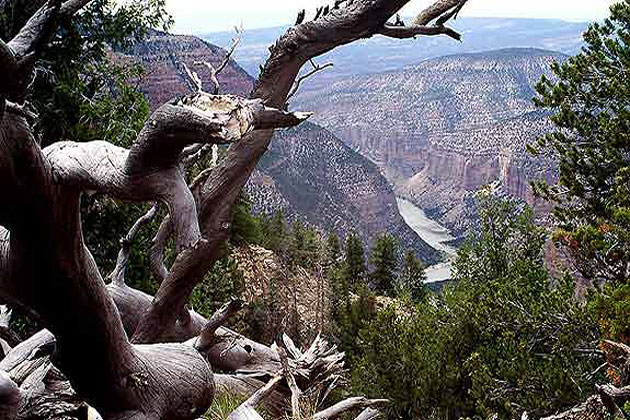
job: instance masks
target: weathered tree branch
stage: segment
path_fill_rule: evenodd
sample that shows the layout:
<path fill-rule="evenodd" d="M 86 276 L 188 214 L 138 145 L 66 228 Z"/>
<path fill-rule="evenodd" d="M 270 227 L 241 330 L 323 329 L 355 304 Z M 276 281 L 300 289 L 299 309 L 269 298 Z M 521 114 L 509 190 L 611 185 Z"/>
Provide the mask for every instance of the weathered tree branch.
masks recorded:
<path fill-rule="evenodd" d="M 301 419 L 300 406 L 300 397 L 302 393 L 297 384 L 291 368 L 289 364 L 287 355 L 285 350 L 279 347 L 275 347 L 280 357 L 281 362 L 285 378 L 288 384 L 291 391 L 291 399 L 292 417 L 295 419 Z"/>
<path fill-rule="evenodd" d="M 134 336 L 135 342 L 156 342 L 165 336 L 164 329 L 173 328 L 176 321 L 175 308 L 182 308 L 187 302 L 194 287 L 221 254 L 218 249 L 227 237 L 232 206 L 260 158 L 267 149 L 273 132 L 262 130 L 248 135 L 241 141 L 231 145 L 226 156 L 210 174 L 201 189 L 201 198 L 199 204 L 199 223 L 203 237 L 207 239 L 194 254 L 175 263 L 160 287 L 151 308 L 141 322 Z M 409 0 L 356 0 L 332 9 L 318 19 L 291 27 L 270 49 L 270 55 L 255 86 L 252 97 L 262 99 L 266 106 L 282 109 L 303 65 L 312 59 L 341 45 L 380 34 L 389 19 L 394 16 Z M 450 11 L 461 2 L 459 1 L 437 1 L 431 10 L 423 14 L 430 18 L 424 25 Z"/>
<path fill-rule="evenodd" d="M 131 250 L 131 246 L 136 236 L 142 227 L 151 222 L 157 214 L 159 208 L 157 202 L 142 216 L 135 222 L 125 237 L 121 239 L 121 248 L 117 257 L 116 265 L 112 272 L 107 277 L 108 280 L 122 285 L 125 281 L 125 273 Z"/>
<path fill-rule="evenodd" d="M 424 26 L 437 19 L 437 24 L 441 25 L 454 16 L 455 16 L 468 0 L 438 0 L 422 11 L 414 20 L 414 24 L 420 26 Z"/>
<path fill-rule="evenodd" d="M 388 400 L 380 399 L 368 399 L 364 397 L 353 397 L 342 401 L 330 407 L 315 414 L 312 420 L 326 420 L 338 417 L 340 415 L 349 411 L 360 409 L 371 408 L 382 406 L 388 403 Z"/>
<path fill-rule="evenodd" d="M 257 391 L 228 416 L 227 420 L 263 420 L 262 416 L 255 410 L 263 401 L 267 397 L 272 394 L 283 378 L 283 374 L 278 374 L 271 379 L 268 383 Z"/>
<path fill-rule="evenodd" d="M 334 63 L 328 63 L 321 66 L 317 64 L 312 60 L 309 61 L 312 67 L 312 70 L 302 76 L 298 77 L 292 89 L 287 96 L 287 101 L 293 97 L 298 91 L 301 85 L 305 80 L 319 72 L 323 71 L 327 68 L 333 67 Z"/>
<path fill-rule="evenodd" d="M 422 26 L 418 25 L 410 26 L 396 26 L 385 24 L 379 31 L 380 34 L 388 37 L 400 39 L 413 38 L 422 35 L 432 36 L 439 35 L 446 35 L 456 40 L 461 40 L 461 35 L 452 29 L 444 26 Z"/>
<path fill-rule="evenodd" d="M 355 419 L 356 420 L 373 420 L 378 418 L 381 417 L 381 413 L 377 410 L 372 408 L 367 408 L 361 412 Z"/>
<path fill-rule="evenodd" d="M 199 61 L 192 63 L 195 65 L 204 66 L 208 69 L 210 73 L 210 77 L 213 87 L 210 92 L 214 94 L 219 94 L 220 90 L 220 84 L 218 80 L 218 75 L 226 68 L 230 61 L 236 49 L 241 43 L 243 29 L 241 28 L 235 27 L 236 33 L 235 37 L 232 40 L 232 44 L 227 52 L 225 57 L 216 69 L 210 62 L 205 61 L 201 62 Z M 201 81 L 199 84 L 199 90 L 201 90 Z"/>
<path fill-rule="evenodd" d="M 243 302 L 237 299 L 234 299 L 223 305 L 220 309 L 216 311 L 208 322 L 204 327 L 197 338 L 194 341 L 193 346 L 201 353 L 205 353 L 209 351 L 212 346 L 218 343 L 216 333 L 217 329 L 224 324 L 228 319 L 242 308 Z"/>

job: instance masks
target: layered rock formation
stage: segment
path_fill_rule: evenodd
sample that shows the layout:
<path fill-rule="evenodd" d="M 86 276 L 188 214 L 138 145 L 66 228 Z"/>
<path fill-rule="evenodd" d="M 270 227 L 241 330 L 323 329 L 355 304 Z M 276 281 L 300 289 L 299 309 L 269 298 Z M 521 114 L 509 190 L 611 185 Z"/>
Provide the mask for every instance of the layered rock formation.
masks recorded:
<path fill-rule="evenodd" d="M 471 193 L 483 185 L 498 180 L 506 191 L 516 196 L 534 202 L 527 183 L 534 178 L 553 176 L 553 165 L 541 158 L 534 158 L 526 152 L 526 145 L 534 140 L 549 127 L 546 117 L 535 108 L 531 100 L 535 93 L 533 87 L 542 74 L 548 74 L 551 62 L 565 59 L 561 54 L 533 49 L 510 49 L 483 53 L 450 56 L 430 60 L 393 72 L 344 78 L 325 87 L 307 86 L 295 100 L 296 107 L 313 109 L 316 113 L 315 120 L 347 142 L 352 148 L 375 162 L 395 186 L 397 193 L 408 198 L 443 223 L 461 233 L 467 225 L 468 203 Z"/>
<path fill-rule="evenodd" d="M 267 155 L 263 159 L 255 175 L 246 187 L 257 211 L 271 212 L 282 209 L 289 218 L 301 218 L 324 231 L 334 230 L 341 236 L 354 229 L 369 243 L 381 232 L 387 232 L 399 238 L 404 248 L 414 248 L 426 263 L 437 261 L 438 254 L 417 236 L 404 222 L 396 207 L 395 197 L 391 188 L 376 166 L 344 145 L 342 141 L 317 125 L 306 124 L 294 130 L 278 132 Z M 146 69 L 147 75 L 141 81 L 140 87 L 146 94 L 153 109 L 173 97 L 190 91 L 191 87 L 181 62 L 197 72 L 205 86 L 210 83 L 209 75 L 203 67 L 193 65 L 197 61 L 208 61 L 216 65 L 225 58 L 225 51 L 198 38 L 153 32 L 147 41 L 134 47 L 130 54 L 131 58 L 139 61 Z M 225 71 L 218 76 L 222 92 L 246 95 L 251 89 L 254 80 L 234 62 L 230 62 Z"/>

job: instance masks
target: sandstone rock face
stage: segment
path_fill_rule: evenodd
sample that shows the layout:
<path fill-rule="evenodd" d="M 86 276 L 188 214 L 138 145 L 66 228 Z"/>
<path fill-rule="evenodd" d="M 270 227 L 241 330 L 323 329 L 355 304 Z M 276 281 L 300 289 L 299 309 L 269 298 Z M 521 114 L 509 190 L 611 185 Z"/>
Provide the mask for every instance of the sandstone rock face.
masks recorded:
<path fill-rule="evenodd" d="M 391 187 L 375 165 L 352 150 L 330 133 L 314 124 L 306 124 L 296 129 L 287 131 L 278 131 L 270 150 L 265 156 L 246 188 L 252 199 L 255 210 L 269 212 L 282 209 L 290 219 L 301 218 L 325 232 L 333 230 L 342 235 L 355 229 L 368 244 L 381 232 L 387 232 L 399 238 L 403 247 L 415 249 L 426 264 L 436 261 L 439 255 L 424 242 L 405 224 L 396 207 L 395 197 Z M 225 56 L 225 51 L 196 37 L 165 34 L 160 32 L 153 32 L 146 42 L 135 46 L 130 53 L 131 57 L 145 66 L 147 75 L 141 82 L 140 87 L 146 94 L 153 109 L 175 96 L 192 92 L 182 62 L 197 72 L 206 87 L 210 82 L 209 75 L 203 67 L 193 67 L 194 61 L 208 61 L 217 66 Z M 222 92 L 247 95 L 253 84 L 253 79 L 232 61 L 219 77 Z"/>
<path fill-rule="evenodd" d="M 299 343 L 310 343 L 319 332 L 330 333 L 331 326 L 332 296 L 333 292 L 331 286 L 322 275 L 305 269 L 301 267 L 288 267 L 274 252 L 258 246 L 242 246 L 233 250 L 231 256 L 237 263 L 244 276 L 245 289 L 244 300 L 248 303 L 272 302 L 273 309 L 262 314 L 265 318 L 262 326 L 265 330 L 264 334 L 272 341 L 276 338 L 275 333 L 286 332 Z M 281 315 L 274 319 L 275 314 Z"/>
<path fill-rule="evenodd" d="M 313 109 L 316 113 L 315 121 L 332 131 L 354 149 L 376 163 L 395 186 L 397 193 L 408 198 L 443 223 L 461 233 L 467 224 L 468 200 L 473 192 L 481 186 L 498 180 L 505 191 L 534 203 L 528 184 L 534 178 L 550 178 L 554 171 L 553 164 L 543 158 L 534 158 L 527 153 L 526 146 L 549 128 L 545 115 L 536 109 L 531 100 L 535 93 L 533 88 L 541 75 L 550 73 L 549 66 L 555 60 L 564 60 L 564 55 L 535 49 L 510 49 L 483 53 L 449 56 L 425 61 L 417 65 L 386 73 L 344 78 L 326 86 L 308 85 L 295 100 L 296 107 Z"/>

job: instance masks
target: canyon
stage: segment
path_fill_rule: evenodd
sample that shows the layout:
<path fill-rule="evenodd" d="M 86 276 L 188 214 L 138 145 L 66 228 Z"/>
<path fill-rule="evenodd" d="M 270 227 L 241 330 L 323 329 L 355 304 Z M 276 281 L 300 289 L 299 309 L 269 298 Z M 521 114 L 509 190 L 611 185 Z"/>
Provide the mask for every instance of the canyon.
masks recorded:
<path fill-rule="evenodd" d="M 413 249 L 427 265 L 439 260 L 440 254 L 419 237 L 405 222 L 397 210 L 396 199 L 393 189 L 374 163 L 354 151 L 332 133 L 315 124 L 306 123 L 294 129 L 277 131 L 269 149 L 246 186 L 246 192 L 252 202 L 253 211 L 270 213 L 281 210 L 290 221 L 299 219 L 317 227 L 323 234 L 332 231 L 343 237 L 350 232 L 357 232 L 368 246 L 380 233 L 387 232 L 397 237 L 403 249 Z M 149 100 L 152 110 L 171 98 L 190 92 L 193 88 L 183 65 L 197 72 L 205 87 L 210 87 L 209 71 L 194 63 L 206 61 L 218 66 L 226 56 L 225 50 L 193 36 L 174 35 L 153 31 L 146 40 L 127 52 L 125 59 L 136 61 L 145 68 L 146 74 L 139 82 L 139 86 Z M 222 93 L 248 94 L 255 80 L 231 60 L 225 71 L 218 76 Z"/>
<path fill-rule="evenodd" d="M 295 129 L 278 131 L 270 148 L 245 189 L 256 211 L 267 213 L 282 210 L 290 220 L 301 219 L 319 228 L 321 232 L 333 231 L 342 236 L 356 230 L 368 245 L 382 231 L 398 237 L 403 248 L 413 248 L 427 265 L 452 255 L 425 236 L 432 228 L 418 227 L 408 218 L 417 216 L 416 209 L 448 230 L 456 240 L 464 236 L 475 216 L 475 190 L 491 182 L 503 192 L 545 211 L 549 207 L 535 198 L 529 185 L 533 179 L 554 179 L 555 164 L 543 156 L 531 156 L 526 147 L 549 129 L 548 117 L 533 106 L 534 86 L 542 75 L 550 75 L 550 63 L 565 60 L 567 56 L 557 52 L 533 48 L 512 48 L 437 57 L 381 72 L 377 71 L 393 52 L 379 40 L 377 49 L 386 56 L 366 67 L 348 67 L 346 60 L 359 53 L 346 51 L 340 73 L 337 66 L 329 73 L 319 74 L 305 82 L 289 105 L 293 109 L 315 111 L 313 121 Z M 192 88 L 182 64 L 196 71 L 206 85 L 210 76 L 194 62 L 209 61 L 215 66 L 225 58 L 225 50 L 198 38 L 156 32 L 129 53 L 148 70 L 141 86 L 153 107 L 175 95 L 187 92 Z M 564 24 L 552 31 L 546 21 L 533 26 L 529 21 L 531 36 L 540 35 L 539 44 L 555 46 L 568 53 L 581 45 L 577 33 L 584 25 Z M 247 94 L 255 80 L 233 60 L 219 77 L 222 93 Z M 525 23 L 490 19 L 485 21 L 481 33 L 470 30 L 475 47 L 484 35 L 507 26 L 522 34 Z M 259 59 L 258 44 L 248 44 L 248 30 L 237 55 Z M 409 52 L 400 51 L 399 66 L 411 60 Z M 439 267 L 435 278 L 444 278 L 446 271 Z M 415 207 L 411 210 L 401 207 L 401 199 Z"/>
<path fill-rule="evenodd" d="M 527 152 L 527 145 L 533 142 L 549 128 L 548 116 L 537 110 L 532 101 L 535 84 L 543 74 L 549 75 L 551 62 L 565 60 L 564 54 L 530 48 L 513 48 L 489 52 L 455 55 L 426 60 L 418 64 L 390 72 L 342 77 L 329 84 L 313 83 L 305 86 L 292 104 L 297 108 L 307 108 L 316 111 L 314 120 L 334 133 L 356 151 L 374 162 L 393 185 L 398 196 L 406 198 L 460 237 L 467 229 L 474 214 L 474 192 L 481 186 L 498 181 L 502 191 L 536 206 L 545 207 L 533 197 L 529 184 L 534 179 L 553 179 L 555 165 L 543 156 L 534 156 Z"/>

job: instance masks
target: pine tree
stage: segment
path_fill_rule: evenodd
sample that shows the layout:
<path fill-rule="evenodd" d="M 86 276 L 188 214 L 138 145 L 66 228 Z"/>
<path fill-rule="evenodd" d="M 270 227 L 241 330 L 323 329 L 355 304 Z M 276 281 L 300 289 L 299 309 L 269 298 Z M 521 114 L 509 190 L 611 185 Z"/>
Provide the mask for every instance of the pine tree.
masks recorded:
<path fill-rule="evenodd" d="M 330 232 L 327 239 L 326 246 L 326 264 L 329 266 L 334 266 L 338 264 L 340 258 L 341 250 L 339 239 L 337 235 L 333 232 Z"/>
<path fill-rule="evenodd" d="M 551 79 L 543 77 L 537 86 L 538 97 L 534 100 L 539 107 L 552 113 L 551 120 L 557 129 L 538 140 L 538 145 L 529 148 L 533 153 L 548 152 L 559 162 L 559 179 L 556 185 L 539 182 L 535 184 L 536 192 L 546 198 L 556 202 L 555 214 L 561 226 L 555 237 L 574 256 L 573 260 L 583 276 L 590 278 L 601 278 L 620 283 L 627 283 L 630 260 L 630 124 L 630 92 L 627 75 L 630 69 L 630 1 L 626 0 L 611 6 L 611 15 L 605 22 L 592 24 L 584 35 L 586 44 L 581 53 L 561 64 L 555 63 L 552 67 L 555 78 Z"/>
<path fill-rule="evenodd" d="M 298 265 L 307 268 L 313 268 L 319 259 L 319 239 L 317 233 L 314 228 L 310 227 L 299 221 L 295 221 L 293 225 L 290 238 L 289 255 L 290 263 Z"/>
<path fill-rule="evenodd" d="M 402 289 L 409 294 L 414 301 L 418 302 L 424 299 L 428 293 L 428 288 L 425 284 L 426 276 L 422 263 L 416 256 L 413 250 L 409 249 L 406 253 L 403 260 L 400 281 Z"/>
<path fill-rule="evenodd" d="M 395 284 L 399 268 L 398 251 L 398 246 L 397 242 L 391 235 L 385 234 L 381 234 L 376 238 L 370 254 L 370 263 L 373 267 L 373 271 L 370 274 L 370 278 L 371 284 L 378 293 L 387 294 L 393 294 Z"/>
<path fill-rule="evenodd" d="M 263 231 L 262 246 L 279 254 L 283 254 L 286 250 L 286 221 L 282 210 L 278 210 L 270 217 L 263 217 Z"/>
<path fill-rule="evenodd" d="M 241 193 L 234 207 L 230 232 L 230 241 L 234 244 L 241 244 L 245 243 L 250 244 L 261 244 L 263 233 L 260 219 L 253 214 L 252 213 L 251 203 L 248 197 L 245 193 Z"/>
<path fill-rule="evenodd" d="M 365 281 L 366 265 L 364 253 L 364 245 L 360 238 L 354 233 L 350 233 L 346 238 L 345 251 L 344 272 L 343 276 L 348 286 L 352 290 L 357 290 Z"/>

